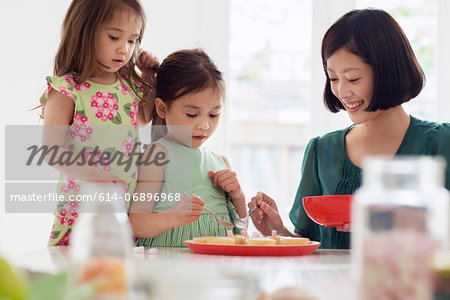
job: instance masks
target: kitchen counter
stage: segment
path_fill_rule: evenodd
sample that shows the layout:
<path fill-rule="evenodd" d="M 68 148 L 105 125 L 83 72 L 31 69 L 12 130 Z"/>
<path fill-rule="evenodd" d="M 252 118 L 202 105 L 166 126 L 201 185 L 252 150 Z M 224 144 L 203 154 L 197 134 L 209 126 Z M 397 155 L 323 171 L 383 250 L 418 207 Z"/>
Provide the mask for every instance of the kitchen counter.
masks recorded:
<path fill-rule="evenodd" d="M 177 290 L 176 287 L 183 291 L 183 298 L 189 299 L 188 288 L 202 289 L 206 286 L 211 287 L 222 285 L 223 281 L 218 282 L 217 278 L 222 278 L 226 273 L 227 281 L 230 277 L 243 276 L 249 280 L 253 280 L 264 293 L 269 294 L 281 288 L 289 286 L 295 286 L 305 290 L 319 299 L 353 299 L 353 285 L 351 281 L 351 263 L 350 250 L 316 250 L 312 255 L 280 257 L 224 256 L 216 255 L 194 254 L 187 248 L 163 248 L 157 248 L 157 254 L 150 254 L 147 249 L 142 253 L 133 253 L 133 259 L 135 263 L 135 272 L 141 283 L 150 282 L 158 286 L 163 286 L 172 293 Z M 25 269 L 30 274 L 31 278 L 37 278 L 46 274 L 54 274 L 70 270 L 69 259 L 69 248 L 60 246 L 46 248 L 15 259 L 13 263 Z"/>

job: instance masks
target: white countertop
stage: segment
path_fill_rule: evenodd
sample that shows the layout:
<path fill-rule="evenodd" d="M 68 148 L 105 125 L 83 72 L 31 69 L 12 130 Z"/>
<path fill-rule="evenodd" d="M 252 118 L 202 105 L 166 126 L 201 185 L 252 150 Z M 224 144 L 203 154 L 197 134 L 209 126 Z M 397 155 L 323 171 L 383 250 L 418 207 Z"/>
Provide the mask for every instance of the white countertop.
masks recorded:
<path fill-rule="evenodd" d="M 229 273 L 242 274 L 253 278 L 264 292 L 269 293 L 287 286 L 294 286 L 303 288 L 312 294 L 318 299 L 353 299 L 353 286 L 351 278 L 351 263 L 350 250 L 317 250 L 311 255 L 282 257 L 224 256 L 216 255 L 194 254 L 187 248 L 157 248 L 157 254 L 149 254 L 146 248 L 144 254 L 133 253 L 133 257 L 136 264 L 138 277 L 149 277 L 151 281 L 165 280 L 172 290 L 178 286 L 180 282 L 186 283 L 193 287 L 200 281 L 204 283 L 215 276 L 211 275 L 218 270 L 225 270 Z M 27 270 L 32 277 L 38 277 L 44 274 L 56 274 L 70 269 L 68 257 L 68 247 L 59 247 L 46 248 L 15 259 L 13 263 Z M 169 281 L 174 282 L 171 286 Z"/>

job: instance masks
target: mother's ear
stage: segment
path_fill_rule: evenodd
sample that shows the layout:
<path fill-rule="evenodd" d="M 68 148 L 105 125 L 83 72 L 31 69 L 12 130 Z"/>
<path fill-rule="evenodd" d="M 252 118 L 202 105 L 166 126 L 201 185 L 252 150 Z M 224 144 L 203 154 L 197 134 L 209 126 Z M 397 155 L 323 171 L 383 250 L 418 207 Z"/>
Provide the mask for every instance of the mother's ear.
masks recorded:
<path fill-rule="evenodd" d="M 165 102 L 160 98 L 159 97 L 155 99 L 155 108 L 157 113 L 159 117 L 164 119 L 166 117 L 167 111 L 167 106 Z"/>

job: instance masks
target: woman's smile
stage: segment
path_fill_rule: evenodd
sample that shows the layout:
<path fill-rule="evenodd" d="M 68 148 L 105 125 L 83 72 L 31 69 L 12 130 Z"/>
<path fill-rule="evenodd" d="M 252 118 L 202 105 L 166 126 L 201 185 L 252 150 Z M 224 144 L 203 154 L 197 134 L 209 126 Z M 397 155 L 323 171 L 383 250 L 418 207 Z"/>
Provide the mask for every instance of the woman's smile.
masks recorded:
<path fill-rule="evenodd" d="M 358 100 L 360 101 L 348 102 L 342 102 L 344 105 L 346 109 L 346 111 L 351 112 L 355 112 L 359 110 L 361 108 L 365 101 L 363 100 Z"/>

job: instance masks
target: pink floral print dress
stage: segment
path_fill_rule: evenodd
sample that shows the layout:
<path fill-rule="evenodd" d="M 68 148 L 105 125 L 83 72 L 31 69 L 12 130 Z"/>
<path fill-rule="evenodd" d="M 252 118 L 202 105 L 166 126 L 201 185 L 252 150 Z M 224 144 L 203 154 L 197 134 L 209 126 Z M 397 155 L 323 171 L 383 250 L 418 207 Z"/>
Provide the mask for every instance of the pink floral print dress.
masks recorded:
<path fill-rule="evenodd" d="M 75 102 L 75 109 L 73 115 L 73 120 L 68 130 L 67 141 L 70 150 L 76 155 L 81 154 L 96 167 L 112 173 L 126 182 L 128 189 L 127 193 L 133 193 L 136 185 L 137 163 L 126 164 L 110 163 L 109 158 L 119 154 L 127 159 L 132 151 L 137 151 L 141 147 L 134 147 L 139 141 L 137 128 L 138 104 L 142 95 L 142 86 L 136 82 L 132 89 L 125 80 L 118 79 L 114 84 L 108 85 L 97 84 L 88 80 L 80 84 L 76 84 L 75 75 L 69 74 L 61 77 L 53 76 L 47 77 L 47 89 L 40 99 L 41 104 L 45 107 L 49 92 L 52 88 L 70 97 Z M 57 187 L 58 193 L 64 195 L 64 201 L 59 202 L 54 213 L 55 218 L 50 237 L 49 246 L 60 245 L 68 245 L 72 228 L 78 217 L 80 202 L 71 200 L 80 192 L 80 187 L 84 184 L 83 180 L 76 179 L 61 173 Z M 102 155 L 106 151 L 109 155 Z"/>

